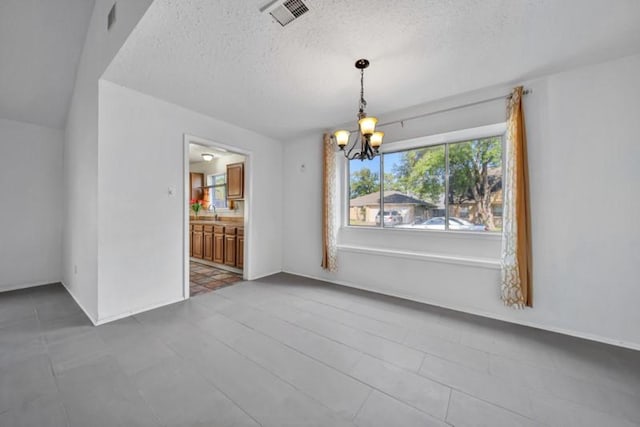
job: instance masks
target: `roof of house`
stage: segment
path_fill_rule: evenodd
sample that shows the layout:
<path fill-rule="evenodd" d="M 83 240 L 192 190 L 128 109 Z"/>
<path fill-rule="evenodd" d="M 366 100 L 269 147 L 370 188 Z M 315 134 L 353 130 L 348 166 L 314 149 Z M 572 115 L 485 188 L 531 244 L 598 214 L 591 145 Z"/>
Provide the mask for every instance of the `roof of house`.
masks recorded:
<path fill-rule="evenodd" d="M 433 207 L 434 205 L 430 203 L 413 197 L 397 191 L 384 191 L 384 203 L 393 204 L 421 205 Z M 378 205 L 380 202 L 380 192 L 375 192 L 366 195 L 360 196 L 350 200 L 350 206 L 361 206 Z"/>

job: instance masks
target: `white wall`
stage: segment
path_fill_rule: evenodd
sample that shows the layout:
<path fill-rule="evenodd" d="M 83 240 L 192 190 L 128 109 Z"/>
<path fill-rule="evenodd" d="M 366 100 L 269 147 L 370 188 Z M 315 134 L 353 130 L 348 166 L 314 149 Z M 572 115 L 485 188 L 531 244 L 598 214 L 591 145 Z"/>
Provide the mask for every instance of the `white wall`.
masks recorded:
<path fill-rule="evenodd" d="M 124 2 L 118 2 L 116 23 L 109 32 L 106 28 L 107 15 L 114 2 L 113 0 L 96 0 L 77 73 L 75 85 L 65 131 L 64 158 L 64 170 L 65 206 L 63 242 L 63 282 L 71 294 L 94 322 L 97 317 L 97 256 L 98 246 L 97 237 L 98 117 L 98 80 L 150 4 L 153 0 L 131 0 Z"/>
<path fill-rule="evenodd" d="M 297 215 L 287 215 L 284 237 L 284 270 L 291 272 L 488 316 L 640 349 L 640 312 L 637 308 L 640 292 L 638 269 L 640 263 L 638 214 L 640 207 L 637 186 L 640 181 L 640 119 L 640 55 L 560 73 L 525 83 L 534 93 L 524 98 L 530 161 L 534 275 L 534 308 L 521 311 L 505 308 L 499 300 L 499 270 L 494 266 L 499 257 L 500 241 L 493 238 L 427 232 L 416 235 L 391 230 L 341 229 L 339 244 L 358 248 L 339 250 L 339 272 L 331 275 L 321 270 L 321 135 L 311 135 L 286 144 L 284 158 L 284 192 L 288 206 L 297 206 Z M 504 121 L 504 101 L 499 101 L 470 108 L 444 113 L 386 128 L 386 143 L 423 135 L 434 134 Z M 511 85 L 504 85 L 422 106 L 380 118 L 382 122 L 488 98 L 509 92 Z M 410 248 L 416 253 L 466 257 L 466 262 L 400 255 L 388 249 Z M 307 164 L 301 173 L 300 164 Z"/>
<path fill-rule="evenodd" d="M 181 299 L 183 288 L 183 219 L 186 212 L 184 201 L 184 134 L 194 135 L 245 151 L 250 151 L 248 184 L 252 191 L 252 219 L 247 235 L 249 247 L 246 260 L 251 279 L 281 271 L 282 261 L 282 146 L 280 142 L 106 81 L 100 81 L 100 128 L 98 189 L 99 245 L 98 271 L 99 285 L 99 323 L 134 312 Z M 168 194 L 169 186 L 177 190 L 173 197 Z"/>
<path fill-rule="evenodd" d="M 0 291 L 43 284 L 58 282 L 62 279 L 62 257 L 63 165 L 63 131 L 15 121 L 0 119 Z"/>

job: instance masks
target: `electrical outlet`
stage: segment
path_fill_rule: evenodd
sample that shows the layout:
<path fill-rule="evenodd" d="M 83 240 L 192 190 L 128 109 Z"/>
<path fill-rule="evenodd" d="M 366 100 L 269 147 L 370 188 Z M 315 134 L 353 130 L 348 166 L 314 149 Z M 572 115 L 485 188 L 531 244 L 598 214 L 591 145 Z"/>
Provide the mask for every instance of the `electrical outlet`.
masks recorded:
<path fill-rule="evenodd" d="M 73 270 L 74 270 L 74 274 L 78 275 L 77 274 L 78 272 L 78 268 L 77 265 L 74 265 Z"/>

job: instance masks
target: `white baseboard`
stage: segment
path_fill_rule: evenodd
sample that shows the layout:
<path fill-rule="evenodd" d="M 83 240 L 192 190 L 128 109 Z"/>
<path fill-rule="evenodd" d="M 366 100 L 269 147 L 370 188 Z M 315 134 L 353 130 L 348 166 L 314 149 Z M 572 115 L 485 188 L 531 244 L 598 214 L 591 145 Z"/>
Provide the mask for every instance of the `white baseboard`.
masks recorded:
<path fill-rule="evenodd" d="M 283 270 L 284 273 L 295 275 L 338 285 L 357 289 L 377 294 L 389 296 L 434 306 L 454 311 L 466 313 L 492 319 L 557 333 L 616 346 L 640 351 L 640 343 L 636 343 L 612 339 L 607 337 L 567 329 L 544 325 L 538 323 L 513 319 L 480 310 L 456 307 L 427 300 L 392 292 L 383 292 L 379 290 L 369 289 L 365 287 L 348 282 L 337 280 L 332 280 L 316 276 L 303 274 L 287 270 Z"/>
<path fill-rule="evenodd" d="M 283 270 L 275 270 L 277 271 L 269 272 L 257 275 L 247 279 L 248 280 L 256 280 L 265 277 L 277 274 L 284 272 Z M 290 274 L 294 274 L 296 273 L 292 273 Z"/>
<path fill-rule="evenodd" d="M 12 285 L 8 287 L 4 287 L 0 288 L 0 293 L 4 292 L 8 292 L 18 290 L 41 286 L 55 285 L 59 283 L 62 283 L 61 280 L 52 280 L 54 281 L 49 281 L 33 283 L 27 283 L 16 285 Z"/>
<path fill-rule="evenodd" d="M 148 311 L 168 305 L 183 301 L 189 298 L 181 296 L 178 298 L 162 302 L 156 303 L 146 306 L 132 309 L 122 313 L 98 319 L 95 323 L 96 326 L 105 324 L 128 317 L 144 312 Z"/>
<path fill-rule="evenodd" d="M 97 320 L 87 311 L 76 297 L 63 282 L 60 282 L 78 305 L 93 324 L 94 326 L 98 326 L 124 318 L 160 307 L 182 301 L 188 299 L 181 296 L 179 298 L 167 301 L 155 303 L 150 305 L 134 309 L 115 315 L 97 319 Z"/>

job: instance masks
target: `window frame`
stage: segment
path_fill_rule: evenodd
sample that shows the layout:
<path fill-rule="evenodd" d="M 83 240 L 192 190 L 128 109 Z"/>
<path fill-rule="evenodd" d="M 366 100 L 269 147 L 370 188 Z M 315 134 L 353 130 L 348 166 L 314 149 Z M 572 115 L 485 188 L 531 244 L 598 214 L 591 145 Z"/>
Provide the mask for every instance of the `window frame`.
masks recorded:
<path fill-rule="evenodd" d="M 216 210 L 228 209 L 228 202 L 226 198 L 227 194 L 227 188 L 226 190 L 227 182 L 227 177 L 225 171 L 220 173 L 208 174 L 206 178 L 207 180 L 207 187 L 211 189 L 211 194 L 215 194 L 215 189 L 219 187 L 224 187 L 225 198 L 223 199 L 224 203 L 224 207 L 216 207 Z M 215 184 L 216 177 L 224 177 L 224 184 Z M 209 185 L 209 179 L 212 178 L 212 183 L 213 184 Z M 213 199 L 211 201 L 213 202 Z M 213 206 L 213 203 L 211 205 Z"/>
<path fill-rule="evenodd" d="M 384 203 L 382 195 L 384 194 L 384 154 L 389 154 L 441 145 L 444 145 L 445 153 L 445 186 L 444 195 L 448 194 L 449 188 L 449 148 L 451 144 L 461 143 L 476 139 L 495 137 L 500 137 L 502 146 L 502 163 L 504 172 L 505 156 L 505 139 L 507 128 L 506 121 L 494 124 L 437 134 L 402 140 L 382 145 L 378 154 L 380 167 L 380 203 L 379 212 L 384 212 Z M 349 159 L 342 157 L 344 169 L 343 198 L 343 214 L 342 227 L 350 229 L 389 230 L 405 232 L 414 232 L 445 233 L 449 235 L 459 234 L 464 235 L 473 235 L 494 236 L 500 233 L 496 231 L 466 231 L 456 230 L 453 234 L 449 228 L 449 205 L 445 203 L 445 230 L 437 230 L 410 228 L 384 227 L 384 220 L 381 220 L 379 225 L 350 225 L 350 182 L 351 176 Z"/>

